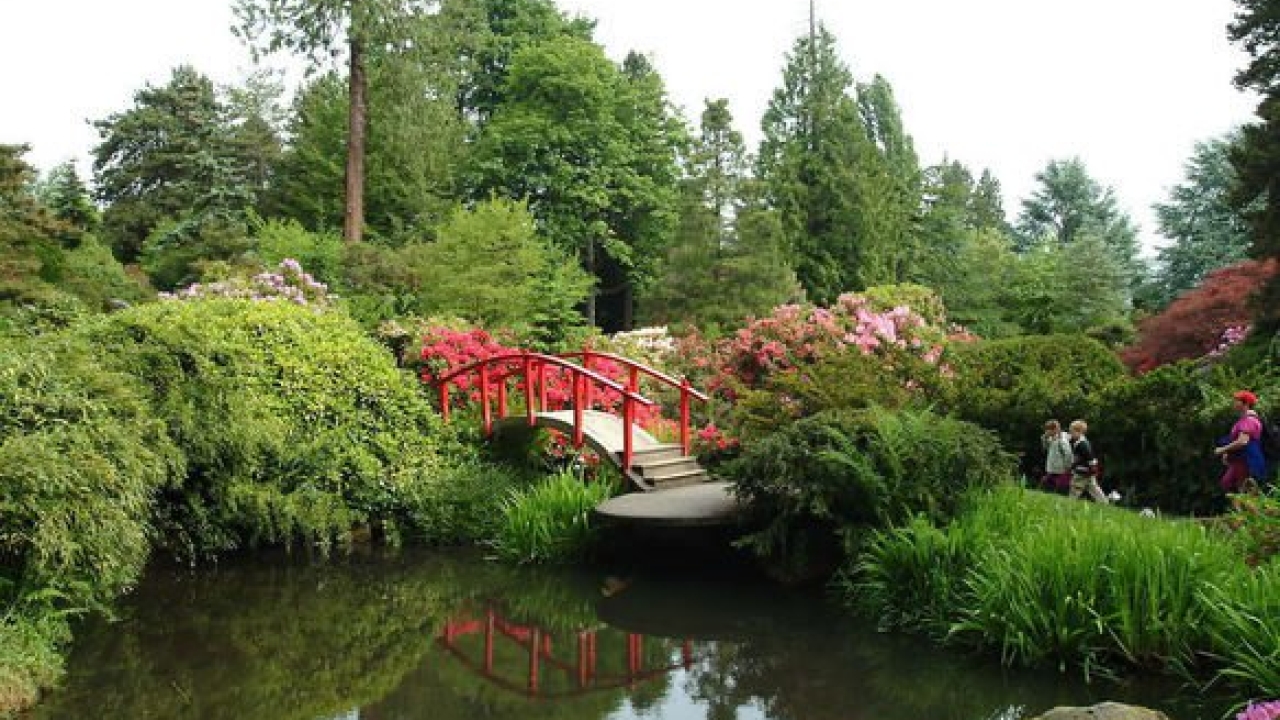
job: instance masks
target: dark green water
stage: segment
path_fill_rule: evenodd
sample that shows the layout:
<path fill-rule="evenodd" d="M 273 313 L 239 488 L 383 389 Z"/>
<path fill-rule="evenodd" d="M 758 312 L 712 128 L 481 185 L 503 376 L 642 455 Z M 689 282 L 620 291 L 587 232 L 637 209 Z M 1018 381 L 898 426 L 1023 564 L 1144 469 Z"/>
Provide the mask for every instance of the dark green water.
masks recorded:
<path fill-rule="evenodd" d="M 820 599 L 741 579 L 634 576 L 619 578 L 602 573 L 519 570 L 463 554 L 411 552 L 340 559 L 323 564 L 288 557 L 241 561 L 199 571 L 156 569 L 124 604 L 116 622 L 92 622 L 81 629 L 65 684 L 31 714 L 31 719 L 385 720 L 542 719 L 582 720 L 648 718 L 726 720 L 737 719 L 1018 720 L 1057 705 L 1085 705 L 1108 699 L 1133 702 L 1164 710 L 1176 720 L 1221 718 L 1224 704 L 1176 696 L 1176 685 L 1088 685 L 1063 674 L 1005 671 L 990 659 L 963 656 L 909 637 L 881 635 Z"/>

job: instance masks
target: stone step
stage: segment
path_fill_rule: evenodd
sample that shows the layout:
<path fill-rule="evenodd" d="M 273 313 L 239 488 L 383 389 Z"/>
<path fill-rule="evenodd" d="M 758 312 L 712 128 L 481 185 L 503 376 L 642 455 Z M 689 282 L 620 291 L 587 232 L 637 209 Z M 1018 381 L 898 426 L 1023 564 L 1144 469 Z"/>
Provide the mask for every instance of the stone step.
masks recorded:
<path fill-rule="evenodd" d="M 654 490 L 659 491 L 709 482 L 710 478 L 704 469 L 700 469 L 649 478 L 645 478 L 654 485 Z"/>
<path fill-rule="evenodd" d="M 695 458 L 690 456 L 682 456 L 674 458 L 655 460 L 646 460 L 634 462 L 634 468 L 644 477 L 650 479 L 685 471 L 699 470 L 701 467 Z"/>
<path fill-rule="evenodd" d="M 677 444 L 663 444 L 634 450 L 632 462 L 633 466 L 640 466 L 663 460 L 684 457 L 683 448 Z"/>

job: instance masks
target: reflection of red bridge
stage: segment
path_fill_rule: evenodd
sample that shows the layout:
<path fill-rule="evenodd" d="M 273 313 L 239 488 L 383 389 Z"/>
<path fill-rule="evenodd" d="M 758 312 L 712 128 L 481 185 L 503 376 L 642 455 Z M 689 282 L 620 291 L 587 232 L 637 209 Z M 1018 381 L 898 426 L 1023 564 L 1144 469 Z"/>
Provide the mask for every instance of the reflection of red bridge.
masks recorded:
<path fill-rule="evenodd" d="M 691 641 L 681 642 L 680 662 L 653 668 L 645 668 L 643 636 L 635 633 L 626 633 L 626 671 L 616 675 L 602 675 L 597 672 L 597 631 L 583 630 L 571 633 L 576 645 L 570 661 L 553 654 L 553 634 L 538 627 L 511 623 L 490 608 L 483 619 L 456 619 L 447 623 L 437 641 L 467 667 L 500 687 L 518 693 L 544 697 L 572 696 L 594 691 L 634 686 L 641 682 L 658 678 L 678 669 L 689 669 L 693 663 Z M 528 656 L 527 677 L 523 686 L 518 682 L 501 677 L 495 670 L 494 655 L 495 645 L 498 640 L 508 641 L 524 649 Z M 560 672 L 572 680 L 573 689 L 560 692 L 547 692 L 540 689 L 544 668 Z M 457 642 L 460 638 L 483 633 L 482 657 L 477 660 L 468 657 Z"/>

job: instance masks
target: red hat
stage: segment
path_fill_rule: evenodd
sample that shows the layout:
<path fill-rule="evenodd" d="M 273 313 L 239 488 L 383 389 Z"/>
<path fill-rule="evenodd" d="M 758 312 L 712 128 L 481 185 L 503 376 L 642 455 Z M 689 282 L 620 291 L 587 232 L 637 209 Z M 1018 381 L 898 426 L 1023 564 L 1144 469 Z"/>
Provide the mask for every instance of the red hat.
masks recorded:
<path fill-rule="evenodd" d="M 1255 406 L 1257 402 L 1257 396 L 1253 393 L 1246 390 L 1242 390 L 1233 394 L 1233 398 L 1242 402 L 1247 406 L 1251 408 Z"/>

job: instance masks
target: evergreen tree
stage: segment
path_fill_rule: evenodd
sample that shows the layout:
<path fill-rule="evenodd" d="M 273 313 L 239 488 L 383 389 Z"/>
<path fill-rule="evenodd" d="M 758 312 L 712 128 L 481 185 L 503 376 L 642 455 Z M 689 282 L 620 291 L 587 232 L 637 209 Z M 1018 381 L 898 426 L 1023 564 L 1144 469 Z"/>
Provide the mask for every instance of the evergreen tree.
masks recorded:
<path fill-rule="evenodd" d="M 429 71 L 403 58 L 384 59 L 370 68 L 370 125 L 364 158 L 368 183 L 365 195 L 365 229 L 375 237 L 397 243 L 427 239 L 450 212 L 457 193 L 457 170 L 466 158 L 465 125 L 455 111 L 449 92 L 440 92 Z M 342 130 L 347 101 L 344 81 L 333 73 L 315 78 L 298 93 L 289 125 L 292 141 L 284 153 L 269 201 L 269 212 L 297 219 L 312 230 L 340 229 L 344 212 L 343 163 L 346 140 Z"/>
<path fill-rule="evenodd" d="M 96 231 L 101 219 L 101 214 L 93 202 L 88 188 L 81 179 L 74 163 L 69 160 L 54 167 L 49 173 L 36 184 L 36 198 L 48 208 L 55 218 L 67 224 L 74 231 L 64 234 L 64 244 L 75 245 L 83 233 Z"/>
<path fill-rule="evenodd" d="M 1170 191 L 1168 202 L 1156 204 L 1155 209 L 1160 233 L 1173 242 L 1158 251 L 1158 268 L 1155 280 L 1159 308 L 1165 306 L 1181 293 L 1198 285 L 1209 272 L 1245 259 L 1250 242 L 1245 218 L 1229 201 L 1229 196 L 1238 179 L 1230 160 L 1230 153 L 1239 136 L 1233 135 L 1197 143 L 1192 156 L 1185 165 L 1185 180 Z"/>
<path fill-rule="evenodd" d="M 175 69 L 168 84 L 161 87 L 146 86 L 135 94 L 133 107 L 94 123 L 102 140 L 93 150 L 96 198 L 107 205 L 103 215 L 103 233 L 119 259 L 133 263 L 142 255 L 144 243 L 179 245 L 200 234 L 202 226 L 235 222 L 254 201 L 254 189 L 244 157 L 237 154 L 228 131 L 228 114 L 209 79 L 186 65 Z"/>
<path fill-rule="evenodd" d="M 1235 85 L 1256 92 L 1263 97 L 1256 111 L 1257 121 L 1242 128 L 1240 141 L 1230 156 L 1240 179 L 1231 200 L 1246 215 L 1252 230 L 1251 256 L 1260 260 L 1280 258 L 1280 0 L 1236 0 L 1237 10 L 1234 20 L 1228 29 L 1229 37 L 1241 45 L 1251 58 L 1249 64 L 1236 75 Z M 1265 332 L 1280 332 L 1280 279 L 1272 278 L 1261 295 L 1258 327 Z"/>
<path fill-rule="evenodd" d="M 814 302 L 829 303 L 842 292 L 857 289 L 878 280 L 871 269 L 872 253 L 863 230 L 868 221 L 858 201 L 865 189 L 865 168 L 877 155 L 867 136 L 856 101 L 849 94 L 853 87 L 853 76 L 837 55 L 835 38 L 821 25 L 812 35 L 799 38 L 786 58 L 781 87 L 775 90 L 762 120 L 763 137 L 757 162 L 757 176 L 764 182 L 768 204 L 779 212 L 784 235 L 801 284 Z"/>
<path fill-rule="evenodd" d="M 726 99 L 706 101 L 698 134 L 693 138 L 685 163 L 687 175 L 681 183 L 679 222 L 656 284 L 646 296 L 644 315 L 649 322 L 666 323 L 681 322 L 704 328 L 735 325 L 751 314 L 760 314 L 801 294 L 786 255 L 778 214 L 760 203 L 758 184 L 747 174 L 750 164 L 741 135 L 735 128 Z"/>
<path fill-rule="evenodd" d="M 1024 200 L 1016 237 L 1018 250 L 1025 251 L 1045 242 L 1063 246 L 1070 246 L 1086 236 L 1095 238 L 1109 250 L 1116 265 L 1125 275 L 1132 291 L 1143 279 L 1143 268 L 1138 255 L 1137 228 L 1127 214 L 1118 208 L 1114 190 L 1101 185 L 1090 176 L 1079 157 L 1063 161 L 1053 160 L 1036 177 L 1039 186 L 1030 198 Z"/>
<path fill-rule="evenodd" d="M 971 195 L 969 210 L 969 223 L 972 228 L 982 231 L 992 231 L 1007 235 L 1012 233 L 1004 211 L 1003 196 L 1000 182 L 988 169 L 984 169 Z"/>
<path fill-rule="evenodd" d="M 878 152 L 878 162 L 866 162 L 861 179 L 863 229 L 867 263 L 877 269 L 864 269 L 864 281 L 869 285 L 894 284 L 919 273 L 914 266 L 921 261 L 921 250 L 916 225 L 920 209 L 923 177 L 911 138 L 906 132 L 889 82 L 877 74 L 871 82 L 857 85 L 857 97 L 863 126 L 871 143 Z"/>

